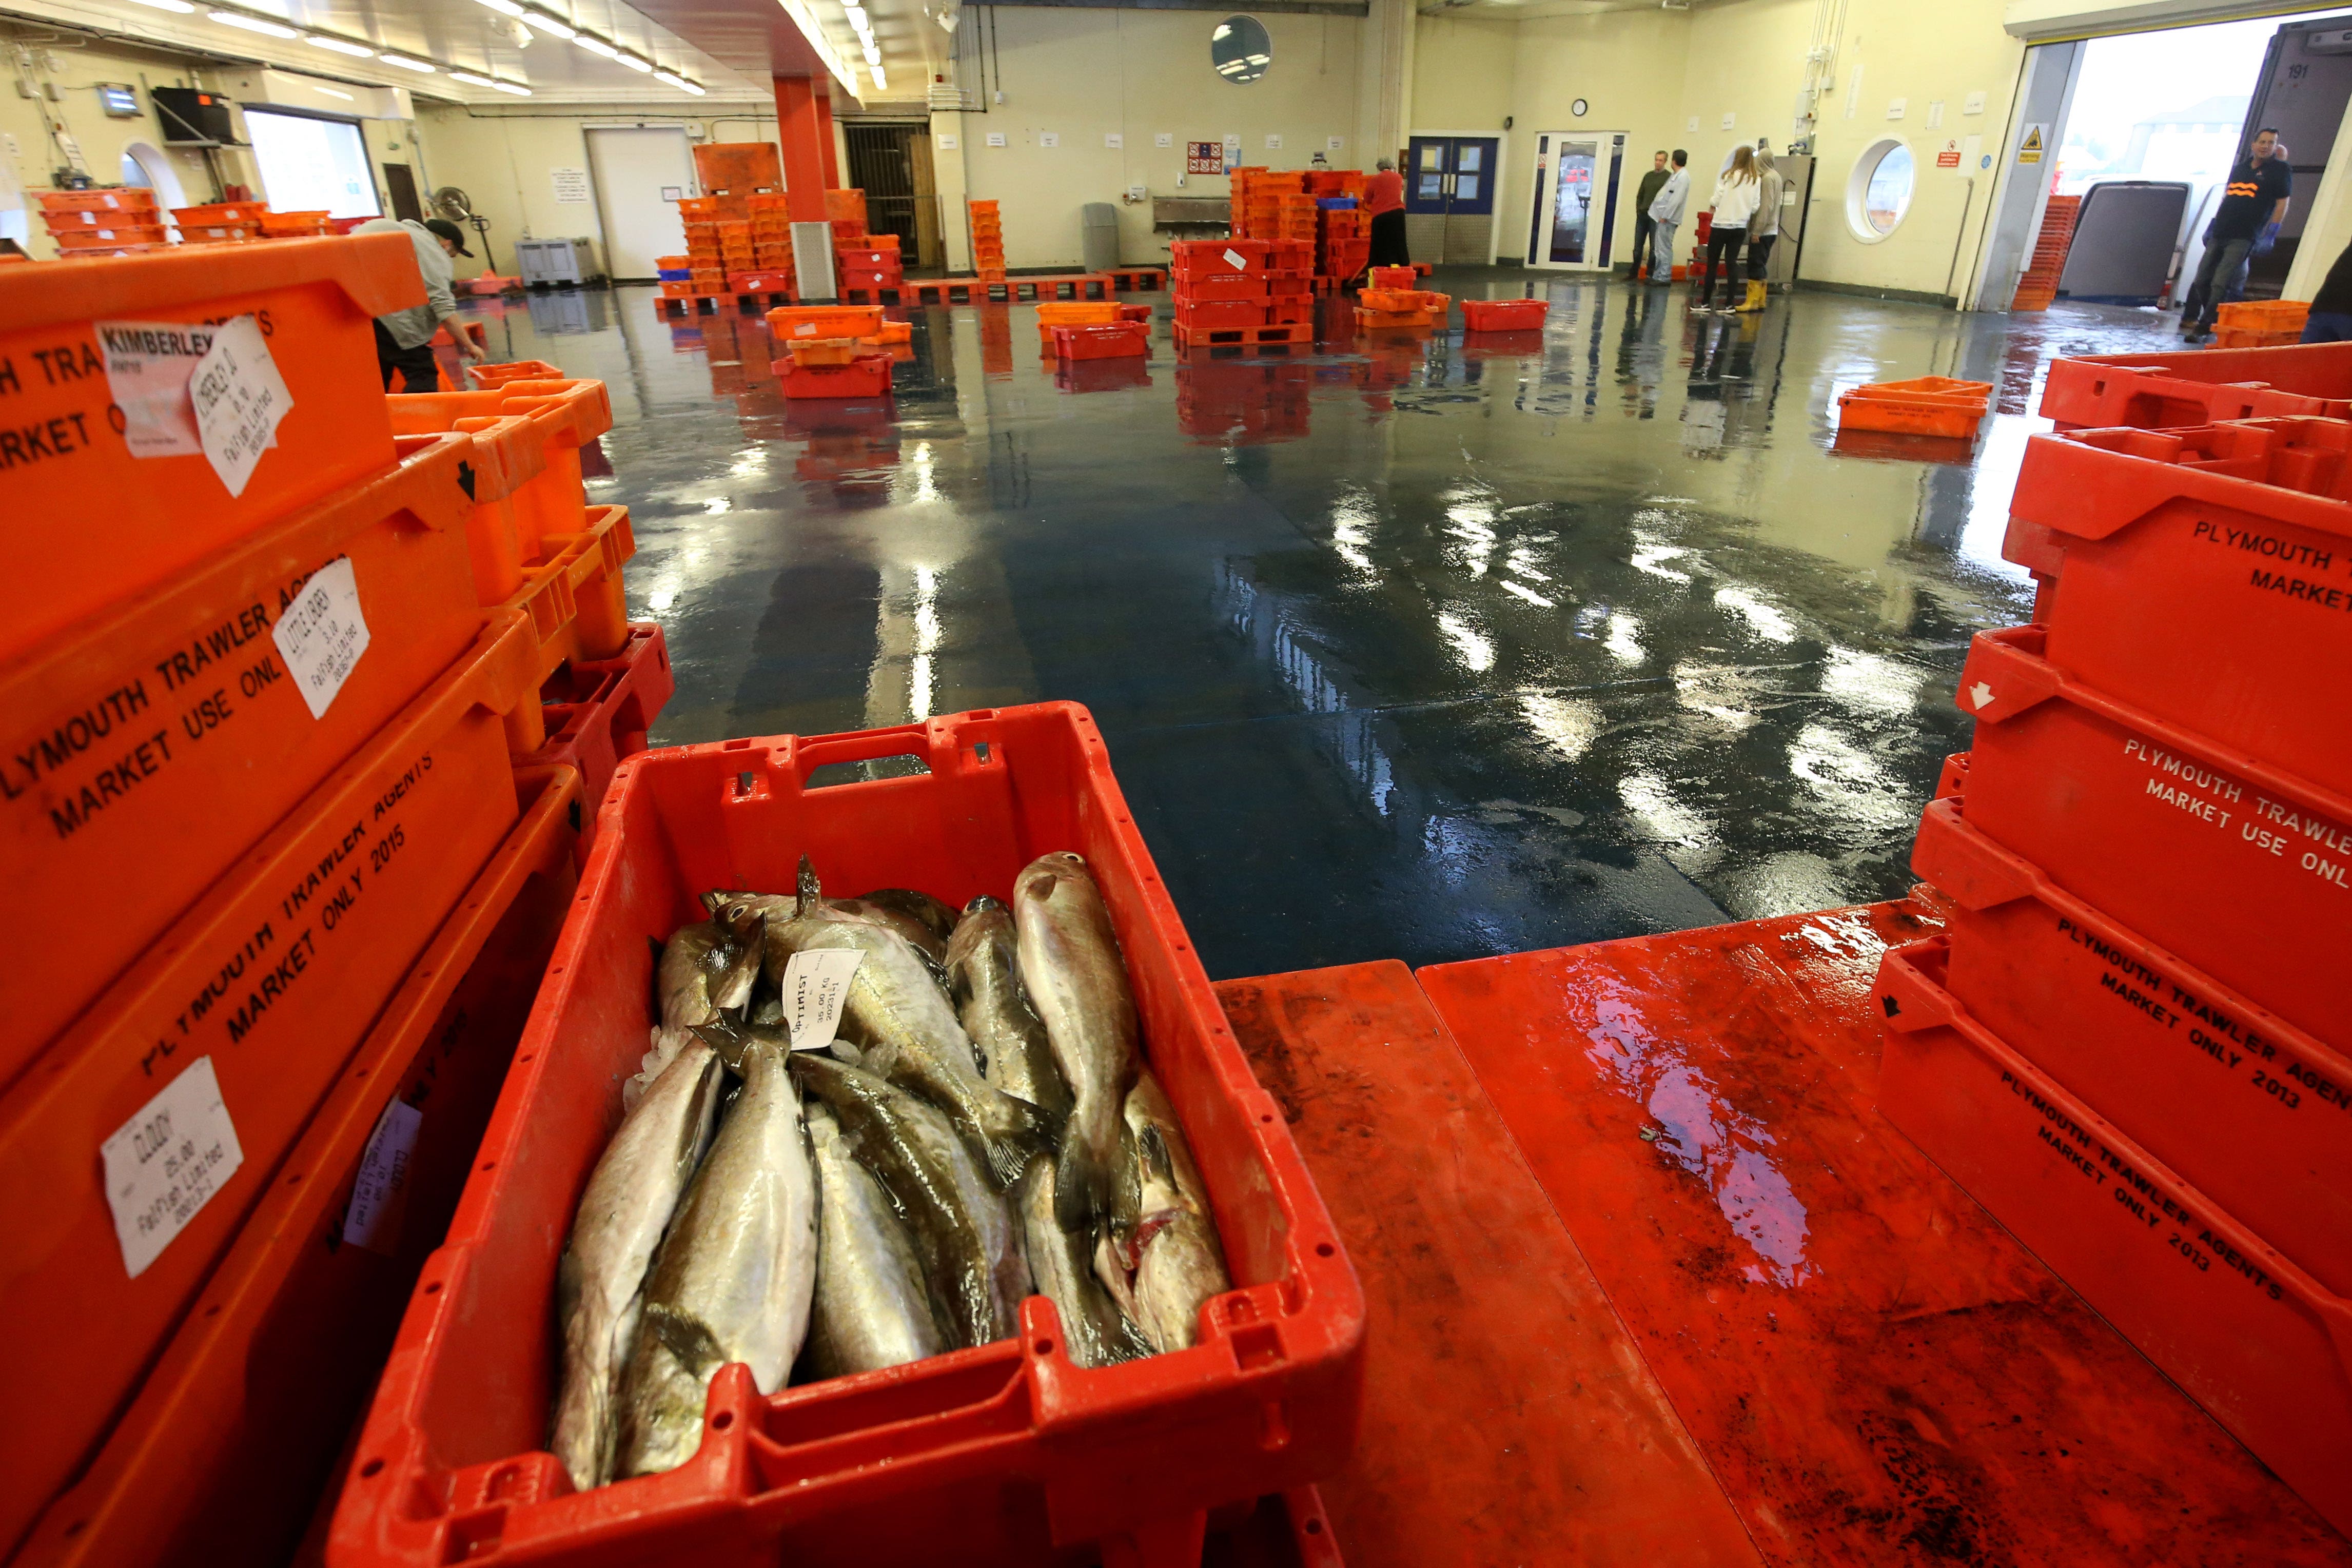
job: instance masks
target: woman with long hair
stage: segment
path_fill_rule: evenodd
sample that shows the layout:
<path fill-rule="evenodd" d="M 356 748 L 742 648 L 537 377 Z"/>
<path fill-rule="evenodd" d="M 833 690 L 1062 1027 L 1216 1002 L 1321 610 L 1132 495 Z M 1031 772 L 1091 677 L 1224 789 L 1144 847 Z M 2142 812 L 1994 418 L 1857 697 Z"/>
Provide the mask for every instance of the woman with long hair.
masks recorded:
<path fill-rule="evenodd" d="M 1757 209 L 1761 194 L 1757 165 L 1751 148 L 1744 143 L 1736 150 L 1729 168 L 1721 175 L 1716 187 L 1702 293 L 1695 309 L 1711 310 L 1714 283 L 1719 266 L 1724 272 L 1726 287 L 1724 309 L 1727 313 L 1735 309 L 1735 298 L 1740 293 L 1739 265 L 1748 223 Z"/>

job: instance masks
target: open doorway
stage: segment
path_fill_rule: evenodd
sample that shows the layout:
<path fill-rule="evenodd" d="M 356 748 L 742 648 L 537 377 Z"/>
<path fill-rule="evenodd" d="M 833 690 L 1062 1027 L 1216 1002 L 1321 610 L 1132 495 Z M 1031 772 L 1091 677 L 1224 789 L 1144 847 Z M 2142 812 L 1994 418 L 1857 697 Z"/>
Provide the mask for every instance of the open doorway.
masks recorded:
<path fill-rule="evenodd" d="M 2340 5 L 2292 21 L 2267 17 L 2037 45 L 2029 51 L 1999 213 L 1988 239 L 1980 308 L 2007 309 L 2039 247 L 2044 281 L 2062 300 L 2178 308 L 2204 259 L 2204 238 L 2261 129 L 2276 127 L 2290 195 L 2276 237 L 2220 285 L 2222 300 L 2277 298 L 2284 285 L 2352 93 L 2352 13 Z M 2061 257 L 2053 280 L 2046 275 L 2053 251 Z"/>
<path fill-rule="evenodd" d="M 1537 138 L 1536 201 L 1527 255 L 1529 267 L 1605 271 L 1612 266 L 1619 246 L 1616 226 L 1626 133 L 1622 132 L 1539 132 Z"/>
<path fill-rule="evenodd" d="M 897 236 L 909 268 L 935 270 L 943 266 L 942 237 L 933 174 L 930 132 L 926 121 L 842 122 L 842 134 L 847 159 L 847 185 L 865 191 L 868 231 Z"/>

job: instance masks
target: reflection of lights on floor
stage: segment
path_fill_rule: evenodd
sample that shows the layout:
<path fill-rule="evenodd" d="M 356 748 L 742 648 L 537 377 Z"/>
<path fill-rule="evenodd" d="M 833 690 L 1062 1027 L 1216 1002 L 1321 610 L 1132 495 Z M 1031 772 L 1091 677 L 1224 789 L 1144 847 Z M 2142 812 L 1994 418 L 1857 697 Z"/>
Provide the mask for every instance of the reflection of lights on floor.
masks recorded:
<path fill-rule="evenodd" d="M 1612 614 L 1608 620 L 1609 635 L 1602 646 L 1609 654 L 1622 663 L 1634 665 L 1643 662 L 1647 656 L 1638 638 L 1640 622 L 1633 616 L 1621 612 Z"/>
<path fill-rule="evenodd" d="M 1745 588 L 1728 585 L 1717 591 L 1714 596 L 1717 605 L 1738 616 L 1757 637 L 1768 641 L 1782 644 L 1794 642 L 1797 633 L 1795 624 L 1780 610 Z"/>
<path fill-rule="evenodd" d="M 703 503 L 705 516 L 717 516 L 726 514 L 731 510 L 732 500 L 729 497 L 722 496 L 707 499 Z"/>
<path fill-rule="evenodd" d="M 1874 654 L 1832 646 L 1820 684 L 1823 693 L 1853 710 L 1893 717 L 1907 715 L 1913 709 L 1927 672 Z"/>
<path fill-rule="evenodd" d="M 1502 588 L 1528 602 L 1542 607 L 1556 607 L 1556 602 L 1522 584 L 1506 578 L 1498 581 Z"/>
<path fill-rule="evenodd" d="M 1517 700 L 1521 714 L 1532 730 L 1564 758 L 1571 762 L 1581 758 L 1598 737 L 1604 721 L 1599 703 L 1588 698 L 1564 698 L 1538 692 L 1521 693 Z"/>
<path fill-rule="evenodd" d="M 1650 837 L 1667 843 L 1696 846 L 1711 842 L 1712 833 L 1703 817 L 1675 799 L 1666 783 L 1655 775 L 1637 773 L 1625 775 L 1618 783 L 1618 794 L 1636 823 Z"/>
<path fill-rule="evenodd" d="M 914 654 L 910 662 L 909 690 L 910 719 L 918 721 L 929 717 L 935 697 L 934 656 L 940 643 L 940 623 L 937 609 L 938 572 L 929 566 L 915 567 L 917 584 Z"/>
<path fill-rule="evenodd" d="M 1374 571 L 1373 564 L 1364 548 L 1371 542 L 1370 531 L 1375 521 L 1375 515 L 1355 498 L 1347 498 L 1336 503 L 1333 510 L 1333 546 L 1336 552 L 1360 574 L 1370 576 Z"/>
<path fill-rule="evenodd" d="M 1461 662 L 1473 673 L 1482 673 L 1492 668 L 1495 662 L 1494 644 L 1463 616 L 1454 612 L 1444 612 L 1437 616 L 1437 624 L 1440 630 L 1454 646 Z"/>
<path fill-rule="evenodd" d="M 1735 731 L 1748 729 L 1758 721 L 1753 706 L 1766 692 L 1759 677 L 1730 666 L 1678 664 L 1673 674 L 1677 704 L 1685 710 L 1715 719 Z"/>
<path fill-rule="evenodd" d="M 1906 825 L 1917 809 L 1916 803 L 1888 780 L 1876 760 L 1832 727 L 1817 721 L 1807 724 L 1790 743 L 1790 770 L 1840 823 L 1866 829 L 1887 829 Z"/>

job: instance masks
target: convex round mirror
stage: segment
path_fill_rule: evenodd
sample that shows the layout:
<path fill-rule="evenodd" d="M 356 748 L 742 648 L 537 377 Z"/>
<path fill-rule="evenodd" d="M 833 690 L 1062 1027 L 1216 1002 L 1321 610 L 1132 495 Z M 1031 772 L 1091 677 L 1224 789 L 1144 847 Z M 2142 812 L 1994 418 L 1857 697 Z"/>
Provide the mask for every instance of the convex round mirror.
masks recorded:
<path fill-rule="evenodd" d="M 1217 25 L 1212 36 L 1212 58 L 1214 70 L 1231 83 L 1255 82 L 1265 74 L 1271 63 L 1271 39 L 1265 26 L 1254 17 L 1234 14 Z"/>

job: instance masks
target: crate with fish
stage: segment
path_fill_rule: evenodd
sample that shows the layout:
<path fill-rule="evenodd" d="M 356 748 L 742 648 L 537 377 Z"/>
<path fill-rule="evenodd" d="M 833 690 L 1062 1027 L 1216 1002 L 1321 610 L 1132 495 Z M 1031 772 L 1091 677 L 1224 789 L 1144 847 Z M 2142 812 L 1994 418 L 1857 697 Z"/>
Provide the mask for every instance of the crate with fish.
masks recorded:
<path fill-rule="evenodd" d="M 1204 1510 L 1328 1475 L 1348 1455 L 1360 1405 L 1363 1299 L 1275 1100 L 1255 1082 L 1125 805 L 1097 731 L 1081 708 L 1059 703 L 948 716 L 893 731 L 742 740 L 640 753 L 617 769 L 575 905 L 459 1215 L 411 1303 L 331 1532 L 335 1563 L 421 1564 L 488 1553 L 550 1563 L 849 1561 L 887 1563 L 1198 1563 Z"/>

